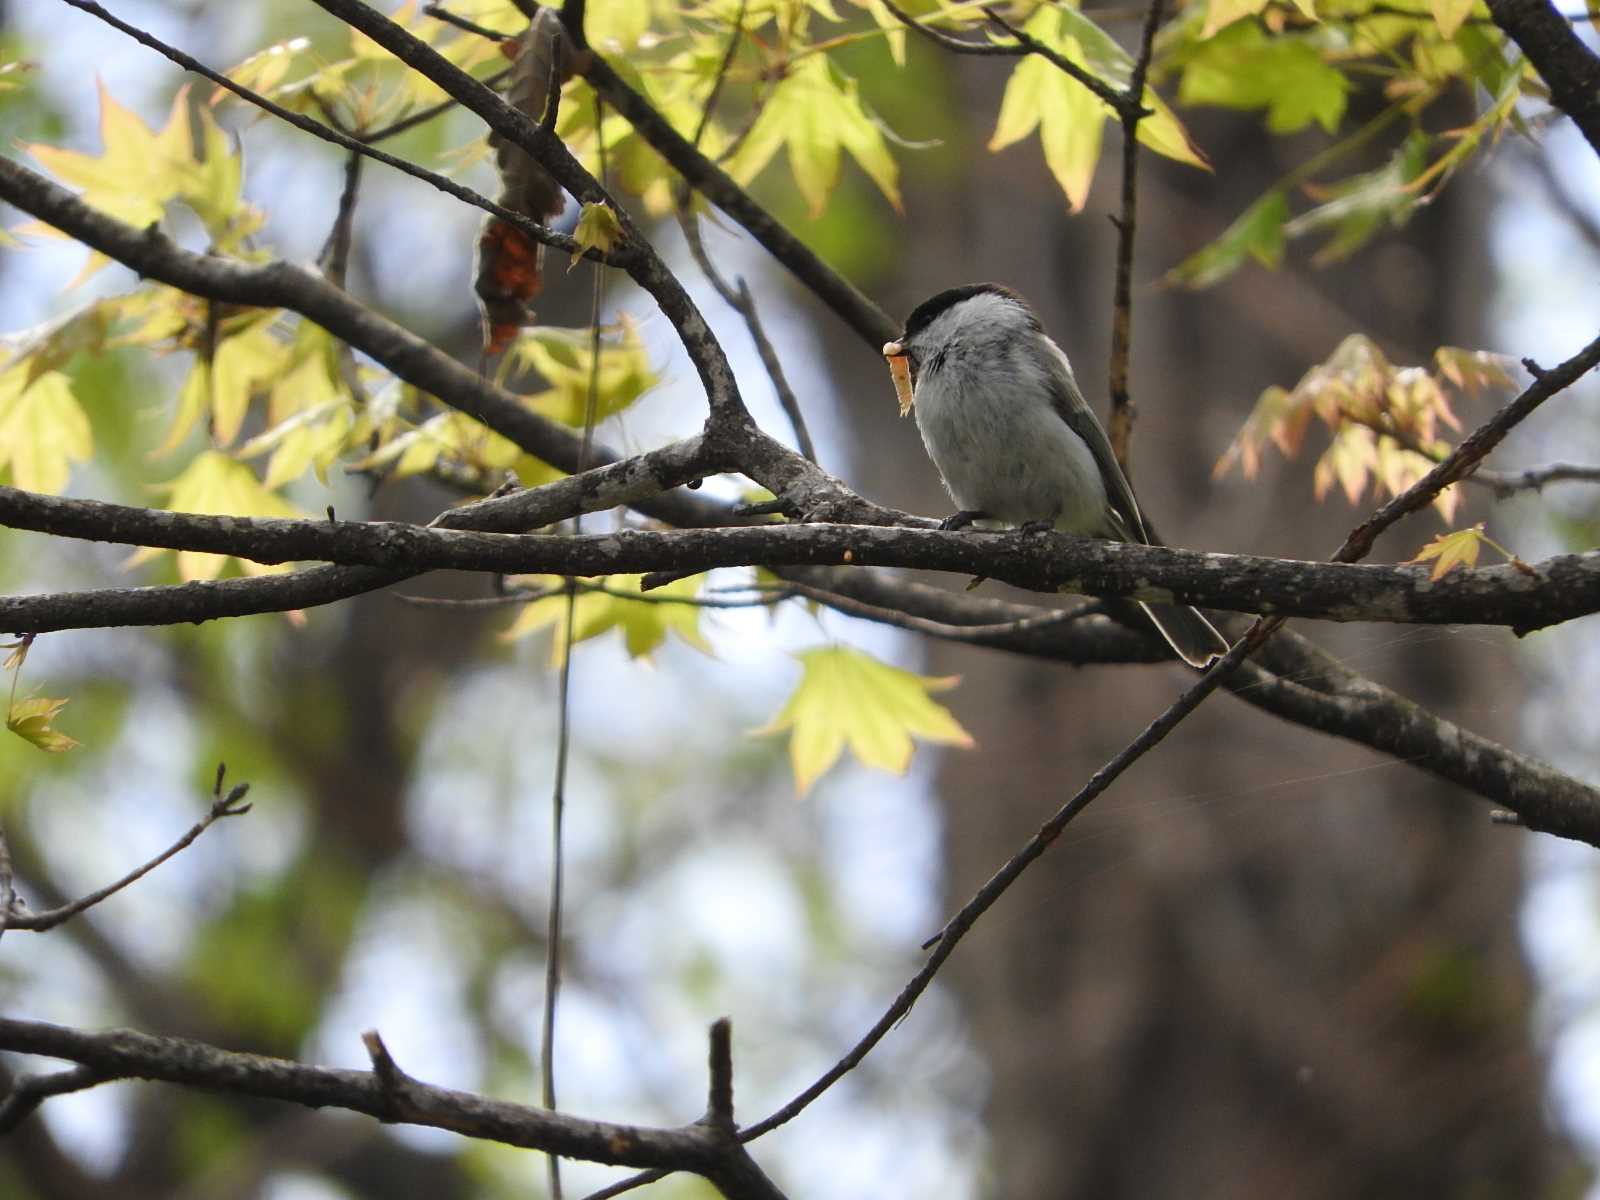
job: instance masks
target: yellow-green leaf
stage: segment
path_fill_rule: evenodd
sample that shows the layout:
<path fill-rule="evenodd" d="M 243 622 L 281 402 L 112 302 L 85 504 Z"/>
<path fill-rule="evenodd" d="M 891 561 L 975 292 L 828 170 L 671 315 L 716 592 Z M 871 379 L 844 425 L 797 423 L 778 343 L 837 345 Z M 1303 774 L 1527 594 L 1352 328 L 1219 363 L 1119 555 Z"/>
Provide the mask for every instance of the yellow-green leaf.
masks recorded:
<path fill-rule="evenodd" d="M 1211 286 L 1230 275 L 1248 260 L 1253 260 L 1273 270 L 1281 264 L 1286 240 L 1283 227 L 1291 216 L 1288 201 L 1283 191 L 1274 189 L 1257 200 L 1215 240 L 1173 268 L 1164 278 L 1164 283 L 1198 289 Z"/>
<path fill-rule="evenodd" d="M 191 135 L 186 87 L 176 94 L 165 125 L 155 132 L 116 100 L 100 85 L 100 128 L 103 152 L 97 156 L 41 144 L 28 145 L 29 152 L 58 178 L 81 189 L 83 201 L 128 223 L 143 227 L 160 220 L 169 201 L 182 199 L 200 216 L 215 241 L 223 242 L 259 227 L 260 215 L 242 204 L 242 165 L 233 145 L 207 110 L 200 111 L 201 153 L 197 157 Z"/>
<path fill-rule="evenodd" d="M 1201 39 L 1209 38 L 1219 31 L 1244 17 L 1260 13 L 1266 6 L 1267 0 L 1208 0 L 1205 22 L 1200 34 Z"/>
<path fill-rule="evenodd" d="M 594 248 L 605 254 L 613 249 L 622 236 L 622 229 L 616 213 L 605 204 L 597 203 L 585 203 L 582 208 L 574 232 L 574 238 L 586 249 Z M 571 265 L 576 265 L 578 260 L 574 258 Z"/>
<path fill-rule="evenodd" d="M 1473 7 L 1475 0 L 1429 0 L 1429 7 L 1442 36 L 1447 39 L 1453 38 Z"/>
<path fill-rule="evenodd" d="M 525 487 L 560 477 L 560 472 L 526 454 L 514 443 L 462 413 L 453 410 L 430 417 L 418 427 L 393 436 L 377 450 L 351 465 L 356 470 L 387 468 L 389 478 L 401 479 L 431 470 L 443 459 L 453 463 L 462 463 L 484 472 L 515 470 Z"/>
<path fill-rule="evenodd" d="M 658 382 L 635 324 L 624 319 L 615 331 L 601 340 L 598 370 L 594 370 L 592 338 L 589 330 L 572 330 L 543 327 L 527 331 L 514 342 L 506 357 L 506 364 L 536 371 L 548 385 L 546 390 L 528 397 L 528 403 L 543 415 L 575 427 L 583 427 L 589 413 L 591 382 L 594 390 L 594 419 L 598 422 L 625 410 Z"/>
<path fill-rule="evenodd" d="M 756 734 L 772 734 L 791 729 L 790 754 L 797 787 L 803 794 L 839 757 L 846 746 L 864 765 L 903 774 L 910 764 L 915 740 L 969 747 L 973 741 L 947 709 L 931 699 L 930 694 L 954 686 L 955 678 L 929 678 L 891 666 L 848 647 L 825 647 L 802 652 L 803 678 L 780 713 Z"/>
<path fill-rule="evenodd" d="M 0 376 L 0 467 L 9 467 L 11 483 L 22 490 L 56 494 L 66 487 L 71 463 L 87 461 L 92 451 L 92 437 L 89 420 L 73 394 L 69 379 L 59 371 L 49 371 L 28 382 L 28 364 L 22 361 Z"/>
<path fill-rule="evenodd" d="M 1081 61 L 1093 75 L 1120 90 L 1125 90 L 1131 81 L 1134 63 L 1127 51 L 1089 16 L 1080 9 L 1063 5 L 1056 9 L 1056 35 L 1063 39 L 1062 48 L 1075 43 L 1082 57 Z M 1209 170 L 1210 163 L 1169 106 L 1152 88 L 1146 87 L 1142 100 L 1149 113 L 1139 123 L 1137 136 L 1140 143 L 1169 159 Z M 1108 120 L 1116 116 L 1109 107 L 1101 105 L 1100 110 Z"/>
<path fill-rule="evenodd" d="M 1436 536 L 1432 541 L 1422 548 L 1414 558 L 1406 561 L 1413 563 L 1435 561 L 1429 578 L 1436 581 L 1457 566 L 1475 567 L 1484 541 L 1484 526 L 1481 522 L 1471 527 Z"/>
<path fill-rule="evenodd" d="M 1037 126 L 1046 163 L 1065 193 L 1072 211 L 1080 211 L 1085 203 L 1099 156 L 1105 106 L 1088 90 L 1040 56 L 1029 55 L 1013 71 L 1003 96 L 995 130 L 988 147 L 995 152 L 1028 136 Z M 1076 39 L 1059 35 L 1059 23 L 1052 9 L 1042 8 L 1028 24 L 1026 31 L 1052 44 L 1069 59 L 1082 64 L 1083 58 Z"/>
<path fill-rule="evenodd" d="M 839 177 L 841 149 L 847 150 L 895 207 L 899 209 L 898 172 L 882 130 L 863 108 L 855 81 L 837 72 L 825 55 L 813 54 L 797 61 L 766 100 L 751 130 L 730 164 L 730 172 L 740 183 L 747 183 L 758 175 L 780 148 L 786 149 L 794 180 L 813 218 L 820 216 Z"/>
<path fill-rule="evenodd" d="M 989 147 L 994 152 L 1027 138 L 1037 128 L 1047 165 L 1065 193 L 1074 212 L 1083 208 L 1100 154 L 1103 127 L 1113 110 L 1085 87 L 1039 55 L 1024 56 L 1009 78 Z M 1112 87 L 1126 86 L 1132 72 L 1132 60 L 1115 41 L 1083 14 L 1072 8 L 1041 6 L 1024 28 L 1026 32 Z M 1139 123 L 1139 142 L 1173 160 L 1209 169 L 1209 164 L 1169 106 L 1150 88 L 1143 97 L 1152 114 Z"/>
<path fill-rule="evenodd" d="M 1179 86 L 1179 102 L 1185 105 L 1212 105 L 1236 109 L 1265 108 L 1268 128 L 1272 133 L 1294 133 L 1314 121 L 1329 133 L 1335 132 L 1345 112 L 1350 85 L 1345 75 L 1325 59 L 1318 46 L 1306 38 L 1269 34 L 1255 22 L 1235 25 L 1197 48 L 1184 64 Z"/>
<path fill-rule="evenodd" d="M 52 728 L 52 721 L 67 703 L 67 699 L 35 697 L 14 702 L 9 709 L 6 724 L 8 729 L 46 753 L 61 753 L 80 745 L 77 740 Z"/>
<path fill-rule="evenodd" d="M 247 57 L 225 74 L 234 81 L 258 93 L 271 95 L 283 80 L 300 55 L 312 49 L 311 38 L 295 37 L 272 45 Z M 214 106 L 233 97 L 233 93 L 218 85 L 210 99 L 210 104 Z"/>
<path fill-rule="evenodd" d="M 577 643 L 616 629 L 621 630 L 630 658 L 647 657 L 666 641 L 669 632 L 708 655 L 711 647 L 698 627 L 701 609 L 693 604 L 670 602 L 695 599 L 704 580 L 704 575 L 691 576 L 650 591 L 647 598 L 634 599 L 610 592 L 630 592 L 642 597 L 640 575 L 620 575 L 582 581 L 586 584 L 604 587 L 606 591 L 580 591 L 573 604 L 572 643 Z M 513 641 L 546 627 L 553 628 L 550 665 L 558 668 L 563 660 L 566 640 L 568 598 L 558 589 L 553 594 L 528 604 L 502 636 Z M 518 582 L 524 586 L 560 589 L 564 581 L 558 576 L 521 577 Z"/>

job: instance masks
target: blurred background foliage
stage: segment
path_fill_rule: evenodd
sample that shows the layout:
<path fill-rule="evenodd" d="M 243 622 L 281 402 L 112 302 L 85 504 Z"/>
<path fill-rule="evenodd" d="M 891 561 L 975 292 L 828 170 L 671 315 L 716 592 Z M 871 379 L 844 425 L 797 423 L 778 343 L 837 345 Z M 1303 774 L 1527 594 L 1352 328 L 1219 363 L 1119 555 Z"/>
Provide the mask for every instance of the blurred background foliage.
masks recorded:
<path fill-rule="evenodd" d="M 1598 1148 L 1595 878 L 1586 852 L 1489 826 L 1474 802 L 1396 763 L 1280 725 L 1218 699 L 1068 837 L 964 949 L 907 1022 L 801 1120 L 761 1143 L 762 1161 L 797 1195 L 1582 1195 Z M 53 934 L 4 939 L 0 991 L 7 1012 L 86 1026 L 121 1024 L 310 1061 L 363 1067 L 359 1030 L 378 1027 L 406 1070 L 431 1082 L 535 1101 L 556 706 L 550 610 L 419 606 L 387 592 L 296 617 L 45 637 L 31 649 L 20 687 L 71 699 L 57 723 L 82 745 L 60 756 L 0 738 L 0 812 L 23 894 L 38 908 L 96 887 L 169 843 L 199 815 L 219 760 L 257 803 L 141 884 Z M 705 1024 L 732 1016 L 741 1117 L 754 1120 L 809 1082 L 868 1026 L 919 960 L 918 945 L 1072 788 L 1166 702 L 1171 669 L 1063 669 L 915 639 L 798 605 L 677 615 L 594 595 L 574 655 L 566 951 L 557 1063 L 562 1107 L 613 1120 L 673 1124 L 701 1111 Z M 1178 544 L 1311 558 L 1325 554 L 1360 510 L 1313 498 L 1310 466 L 1263 455 L 1253 480 L 1210 478 L 1254 408 L 1364 333 L 1396 363 L 1427 363 L 1447 344 L 1555 360 L 1593 334 L 1596 167 L 1475 4 L 1211 4 L 1185 5 L 1162 27 L 1151 82 L 1164 102 L 1144 166 L 1135 312 L 1136 480 L 1166 537 Z M 895 313 L 955 282 L 999 277 L 1034 299 L 1095 399 L 1108 332 L 1117 146 L 1098 101 L 1039 61 L 951 56 L 904 32 L 883 4 L 636 0 L 592 6 L 590 40 L 687 133 L 694 129 L 735 18 L 747 28 L 703 144 L 826 259 Z M 109 267 L 81 280 L 83 250 L 35 235 L 0 252 L 10 368 L 62 373 L 93 442 L 56 448 L 68 494 L 187 506 L 426 520 L 469 489 L 548 472 L 280 315 L 219 314 Z M 343 180 L 338 153 L 226 99 L 65 5 L 0 3 L 0 133 L 58 176 L 198 246 L 309 261 L 323 248 Z M 0 1192 L 21 1197 L 528 1196 L 544 1186 L 536 1155 L 353 1118 L 129 1083 L 53 1101 L 6 1141 Z M 1516 642 L 1496 630 L 1313 629 L 1342 660 L 1465 724 L 1593 776 L 1591 621 Z M 721 217 L 704 214 L 713 258 L 749 278 L 829 468 L 875 500 L 940 514 L 946 503 L 876 360 Z M 435 102 L 439 93 L 309 5 L 190 3 L 119 5 L 118 14 L 302 110 L 369 131 Z M 356 210 L 348 290 L 468 362 L 478 360 L 471 255 L 479 214 L 369 163 Z M 933 677 L 962 676 L 920 732 L 977 748 L 920 752 L 898 778 L 845 758 L 799 799 L 785 739 L 748 733 L 795 711 L 803 666 L 853 651 Z M 694 429 L 704 403 L 663 319 L 621 282 L 606 281 L 605 439 L 632 452 Z M 691 268 L 660 161 L 576 82 L 564 98 L 562 136 L 620 186 L 714 321 L 763 426 L 786 430 L 742 327 Z M 540 322 L 507 359 L 508 378 L 551 417 L 580 423 L 592 274 L 550 260 Z M 0 540 L 0 581 L 8 591 L 67 590 L 241 569 L 12 532 Z M 1124 80 L 1140 7 L 1013 11 L 1012 21 L 1114 84 Z M 1594 542 L 1588 491 L 1464 505 L 1525 558 Z M 492 193 L 491 163 L 476 119 L 453 109 L 383 144 Z M 1506 451 L 1520 462 L 1595 458 L 1594 388 L 1559 401 Z M 504 66 L 495 46 L 407 9 L 401 15 L 481 77 Z M 432 576 L 396 591 L 450 600 L 487 597 L 483 580 Z M 450 11 L 498 30 L 519 27 L 511 3 L 461 0 Z M 1438 528 L 1415 522 L 1386 548 L 1406 558 Z M 946 5 L 950 28 L 978 40 L 974 5 Z M 1469 429 L 1497 402 L 1488 394 L 1456 402 Z M 580 1164 L 568 1176 L 576 1195 L 609 1176 Z M 695 1181 L 667 1180 L 661 1195 L 706 1195 Z"/>

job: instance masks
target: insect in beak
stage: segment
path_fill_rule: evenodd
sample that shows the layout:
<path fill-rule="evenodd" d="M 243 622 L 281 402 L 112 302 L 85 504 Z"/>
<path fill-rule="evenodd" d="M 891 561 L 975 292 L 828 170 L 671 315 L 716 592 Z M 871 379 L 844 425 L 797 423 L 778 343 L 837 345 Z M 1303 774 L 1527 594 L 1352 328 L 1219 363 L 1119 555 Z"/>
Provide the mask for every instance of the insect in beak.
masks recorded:
<path fill-rule="evenodd" d="M 913 393 L 909 361 L 902 344 L 896 340 L 883 345 L 882 352 L 889 365 L 892 379 L 899 404 L 899 413 L 902 418 L 911 412 L 913 404 Z"/>

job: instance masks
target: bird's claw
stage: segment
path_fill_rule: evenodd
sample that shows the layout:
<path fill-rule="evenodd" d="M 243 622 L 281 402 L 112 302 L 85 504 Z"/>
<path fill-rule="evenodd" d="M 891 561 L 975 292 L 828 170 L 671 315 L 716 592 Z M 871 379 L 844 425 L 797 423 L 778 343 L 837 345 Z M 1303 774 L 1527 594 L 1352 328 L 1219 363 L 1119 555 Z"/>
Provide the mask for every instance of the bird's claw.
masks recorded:
<path fill-rule="evenodd" d="M 961 510 L 947 517 L 940 522 L 939 528 L 944 531 L 957 531 L 971 526 L 975 520 L 985 518 L 987 514 L 979 510 Z"/>

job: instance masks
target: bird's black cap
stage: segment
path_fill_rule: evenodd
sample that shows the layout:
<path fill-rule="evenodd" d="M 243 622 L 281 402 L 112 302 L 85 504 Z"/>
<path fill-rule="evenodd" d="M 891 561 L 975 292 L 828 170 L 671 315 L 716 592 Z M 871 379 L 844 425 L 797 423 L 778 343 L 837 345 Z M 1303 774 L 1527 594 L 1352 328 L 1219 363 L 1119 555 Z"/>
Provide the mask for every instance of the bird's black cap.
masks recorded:
<path fill-rule="evenodd" d="M 913 310 L 907 319 L 902 339 L 913 337 L 944 312 L 953 306 L 973 297 L 984 294 L 994 294 L 1014 301 L 1027 313 L 1035 329 L 1041 328 L 1028 303 L 1011 288 L 999 283 L 987 282 L 951 288 L 940 292 L 921 303 Z"/>

